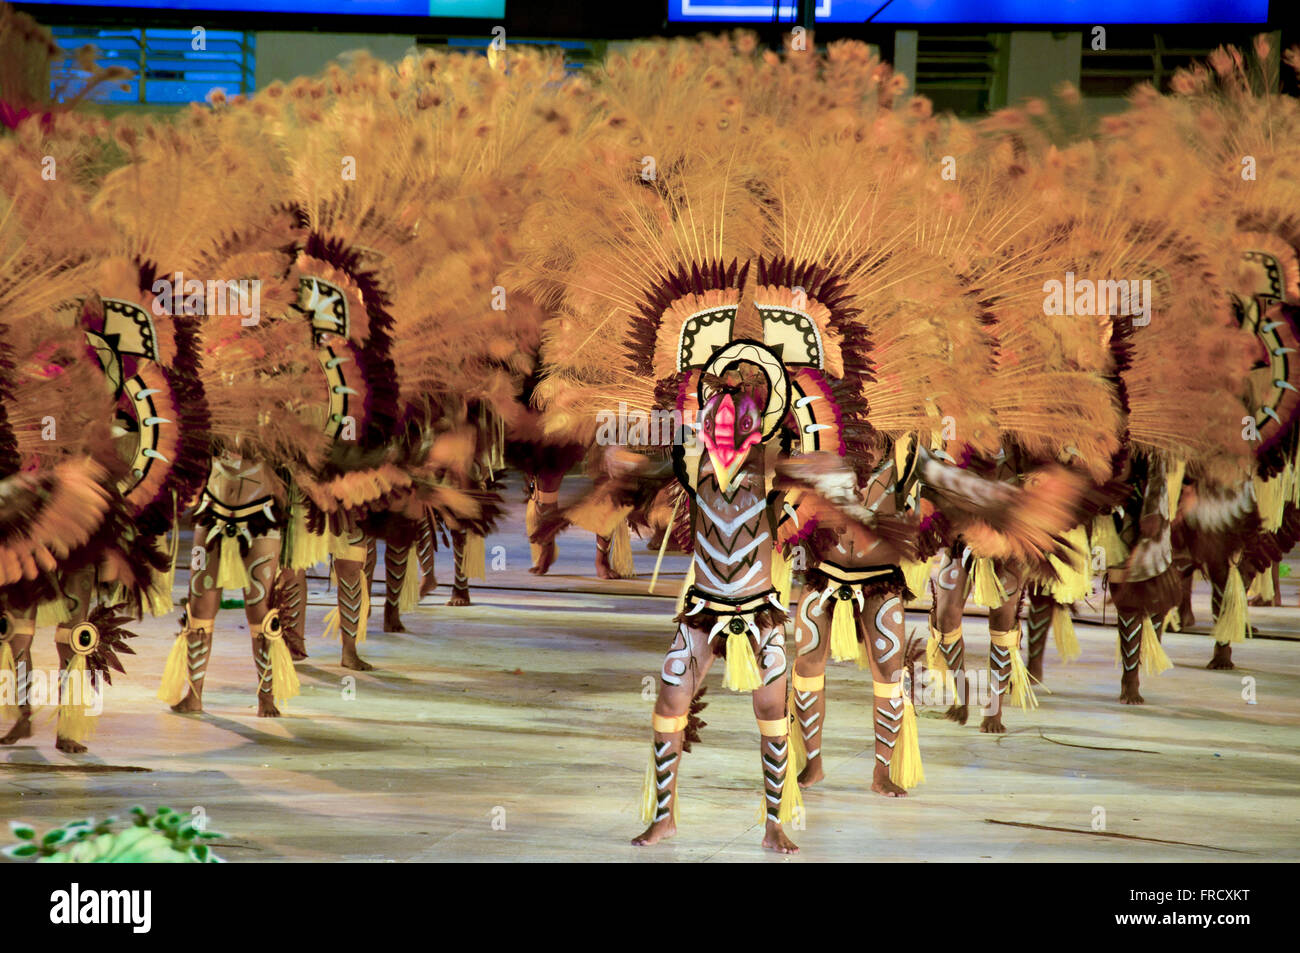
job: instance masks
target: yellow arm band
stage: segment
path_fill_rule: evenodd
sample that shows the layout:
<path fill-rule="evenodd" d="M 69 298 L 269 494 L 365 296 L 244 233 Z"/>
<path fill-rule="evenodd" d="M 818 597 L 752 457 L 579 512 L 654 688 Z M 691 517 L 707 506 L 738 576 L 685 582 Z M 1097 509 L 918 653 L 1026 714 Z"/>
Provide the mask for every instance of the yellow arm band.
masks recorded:
<path fill-rule="evenodd" d="M 785 737 L 788 733 L 788 719 L 770 720 L 757 719 L 760 734 L 765 737 Z"/>
<path fill-rule="evenodd" d="M 825 674 L 809 677 L 803 677 L 796 672 L 792 674 L 792 683 L 795 690 L 801 692 L 820 691 L 824 689 L 825 683 Z"/>
<path fill-rule="evenodd" d="M 671 734 L 684 731 L 688 723 L 688 715 L 674 716 L 662 716 L 656 713 L 652 717 L 653 731 L 663 734 Z"/>
<path fill-rule="evenodd" d="M 901 680 L 896 682 L 886 683 L 878 682 L 873 680 L 873 693 L 874 697 L 887 699 L 901 697 L 903 693 L 903 686 Z"/>
<path fill-rule="evenodd" d="M 951 645 L 961 639 L 963 631 L 960 627 L 949 632 L 942 632 L 931 626 L 931 634 L 935 637 L 939 639 L 942 644 L 947 645 Z"/>
<path fill-rule="evenodd" d="M 1003 648 L 1014 648 L 1018 647 L 1021 633 L 1019 629 L 1012 629 L 1014 630 L 1000 631 L 990 630 L 990 637 L 991 644 Z"/>

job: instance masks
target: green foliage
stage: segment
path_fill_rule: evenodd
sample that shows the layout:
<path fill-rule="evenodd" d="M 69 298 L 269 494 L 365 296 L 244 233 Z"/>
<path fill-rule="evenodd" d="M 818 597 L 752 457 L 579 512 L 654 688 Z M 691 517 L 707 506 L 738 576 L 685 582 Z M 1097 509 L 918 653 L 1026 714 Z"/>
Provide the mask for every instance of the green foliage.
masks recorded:
<path fill-rule="evenodd" d="M 39 835 L 33 826 L 11 820 L 10 828 L 16 842 L 0 850 L 0 854 L 14 859 L 56 863 L 217 863 L 222 861 L 212 850 L 209 841 L 226 836 L 206 829 L 202 820 L 192 815 L 182 815 L 162 805 L 152 817 L 141 805 L 130 808 L 130 826 L 123 827 L 116 815 L 100 821 L 88 819 L 65 824 Z"/>

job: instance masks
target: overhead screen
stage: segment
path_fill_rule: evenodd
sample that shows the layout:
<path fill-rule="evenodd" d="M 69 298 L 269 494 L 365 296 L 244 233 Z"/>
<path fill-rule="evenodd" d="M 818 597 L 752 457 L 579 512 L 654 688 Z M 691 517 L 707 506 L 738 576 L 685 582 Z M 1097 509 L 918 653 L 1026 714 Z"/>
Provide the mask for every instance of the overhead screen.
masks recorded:
<path fill-rule="evenodd" d="M 364 16 L 475 18 L 504 18 L 506 0 L 318 0 L 314 3 L 309 0 L 40 0 L 45 4 L 65 6 L 175 10 L 293 13 L 321 16 L 353 15 Z"/>
<path fill-rule="evenodd" d="M 1070 24 L 1109 25 L 1131 23 L 1264 23 L 1268 17 L 1268 0 L 1143 0 L 1139 4 L 1129 0 L 888 0 L 819 0 L 816 5 L 816 19 L 821 22 L 836 23 L 958 24 L 965 23 L 1015 24 Z M 797 6 L 789 0 L 776 4 L 768 0 L 669 0 L 669 20 L 674 22 L 751 23 L 794 20 Z"/>

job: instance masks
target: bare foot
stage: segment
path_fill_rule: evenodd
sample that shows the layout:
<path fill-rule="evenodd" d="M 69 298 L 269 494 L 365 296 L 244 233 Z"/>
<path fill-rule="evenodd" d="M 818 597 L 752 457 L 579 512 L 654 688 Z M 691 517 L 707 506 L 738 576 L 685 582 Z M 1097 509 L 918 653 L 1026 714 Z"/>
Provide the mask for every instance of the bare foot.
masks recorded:
<path fill-rule="evenodd" d="M 285 642 L 293 661 L 299 661 L 304 660 L 309 657 L 305 645 L 304 641 L 292 639 L 286 635 Z"/>
<path fill-rule="evenodd" d="M 1212 670 L 1229 670 L 1235 668 L 1232 660 L 1231 643 L 1219 643 L 1215 642 L 1212 658 L 1206 667 Z"/>
<path fill-rule="evenodd" d="M 873 775 L 873 780 L 871 786 L 872 791 L 885 797 L 894 798 L 907 797 L 907 792 L 889 778 L 889 770 L 887 766 L 881 764 L 877 761 Z"/>
<path fill-rule="evenodd" d="M 673 836 L 677 832 L 673 818 L 671 816 L 661 821 L 657 821 L 630 842 L 634 846 L 648 846 Z"/>
<path fill-rule="evenodd" d="M 385 632 L 398 633 L 404 633 L 408 631 L 402 622 L 399 612 L 395 610 L 391 611 L 386 609 L 384 615 L 384 624 L 383 629 Z"/>
<path fill-rule="evenodd" d="M 765 834 L 762 843 L 762 847 L 774 850 L 779 853 L 788 854 L 798 853 L 799 849 L 784 832 L 780 824 L 769 820 L 766 824 Z"/>
<path fill-rule="evenodd" d="M 186 695 L 177 703 L 171 706 L 171 711 L 179 713 L 197 713 L 203 711 L 201 700 L 191 691 L 187 691 Z"/>
<path fill-rule="evenodd" d="M 541 547 L 537 557 L 537 563 L 528 570 L 531 574 L 542 575 L 546 574 L 557 558 L 557 549 L 556 544 L 552 542 Z"/>
<path fill-rule="evenodd" d="M 373 665 L 360 658 L 360 657 L 355 651 L 349 652 L 344 651 L 340 665 L 345 668 L 357 671 L 370 671 L 374 669 Z"/>
<path fill-rule="evenodd" d="M 1130 681 L 1126 679 L 1122 679 L 1119 700 L 1122 704 L 1137 705 L 1144 704 L 1144 699 L 1139 691 L 1139 684 L 1136 680 Z"/>
<path fill-rule="evenodd" d="M 453 590 L 447 604 L 449 606 L 468 606 L 472 604 L 470 599 L 468 590 Z"/>
<path fill-rule="evenodd" d="M 1006 729 L 1002 721 L 1000 712 L 995 714 L 984 716 L 979 729 L 981 733 L 992 733 L 996 734 L 1005 733 Z"/>
<path fill-rule="evenodd" d="M 610 569 L 607 563 L 598 558 L 595 566 L 596 570 L 596 574 L 599 579 L 616 579 L 620 577 Z"/>
<path fill-rule="evenodd" d="M 820 754 L 808 761 L 804 769 L 798 776 L 798 783 L 801 788 L 808 788 L 824 778 L 824 771 L 822 765 L 822 760 Z"/>
<path fill-rule="evenodd" d="M 27 713 L 21 713 L 13 726 L 0 740 L 0 744 L 11 745 L 18 741 L 31 737 L 32 733 L 31 720 L 31 715 Z"/>
<path fill-rule="evenodd" d="M 61 737 L 56 737 L 56 749 L 65 753 L 74 754 L 86 753 L 88 749 L 84 744 Z"/>
<path fill-rule="evenodd" d="M 953 704 L 945 713 L 944 718 L 965 726 L 968 718 L 968 706 Z"/>
<path fill-rule="evenodd" d="M 270 695 L 259 693 L 257 697 L 258 699 L 258 717 L 280 717 L 281 713 L 275 705 L 273 699 Z"/>
<path fill-rule="evenodd" d="M 1180 629 L 1185 630 L 1195 625 L 1195 616 L 1189 603 L 1187 606 L 1180 608 L 1178 612 Z"/>
<path fill-rule="evenodd" d="M 431 574 L 422 580 L 419 593 L 421 598 L 431 594 L 437 589 L 437 579 Z"/>

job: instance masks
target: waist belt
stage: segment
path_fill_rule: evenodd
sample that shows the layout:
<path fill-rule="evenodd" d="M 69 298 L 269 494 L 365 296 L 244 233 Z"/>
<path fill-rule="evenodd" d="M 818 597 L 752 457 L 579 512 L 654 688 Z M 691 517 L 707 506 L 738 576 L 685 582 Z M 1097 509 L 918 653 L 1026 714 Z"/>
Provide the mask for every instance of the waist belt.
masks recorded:
<path fill-rule="evenodd" d="M 737 600 L 729 600 L 723 597 L 707 593 L 692 586 L 687 591 L 686 602 L 689 607 L 685 613 L 688 616 L 706 610 L 722 615 L 745 615 L 766 607 L 773 607 L 785 612 L 785 607 L 781 604 L 779 595 L 774 587 L 756 595 Z"/>
<path fill-rule="evenodd" d="M 848 568 L 839 566 L 833 563 L 823 561 L 818 563 L 815 569 L 825 575 L 833 582 L 845 585 L 851 585 L 858 584 L 899 571 L 898 567 L 892 565 Z"/>

